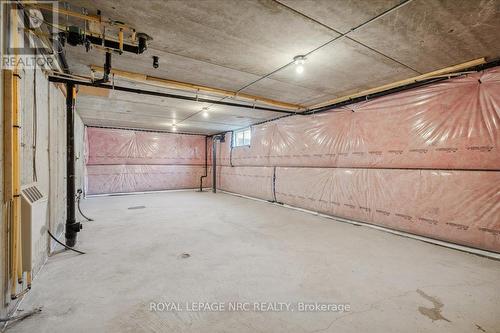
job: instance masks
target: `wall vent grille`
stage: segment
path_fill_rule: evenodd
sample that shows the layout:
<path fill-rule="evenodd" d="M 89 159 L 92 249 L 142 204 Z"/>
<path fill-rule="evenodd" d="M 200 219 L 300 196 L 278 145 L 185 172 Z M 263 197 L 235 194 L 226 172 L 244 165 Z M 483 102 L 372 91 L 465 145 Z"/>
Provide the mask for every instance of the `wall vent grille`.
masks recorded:
<path fill-rule="evenodd" d="M 21 229 L 22 267 L 24 272 L 29 272 L 40 267 L 44 261 L 46 256 L 47 242 L 46 231 L 48 198 L 40 190 L 37 183 L 33 183 L 25 185 L 21 189 Z"/>
<path fill-rule="evenodd" d="M 43 194 L 40 192 L 36 186 L 32 186 L 22 189 L 22 191 L 24 195 L 30 202 L 30 203 L 34 203 L 39 200 L 43 198 Z"/>

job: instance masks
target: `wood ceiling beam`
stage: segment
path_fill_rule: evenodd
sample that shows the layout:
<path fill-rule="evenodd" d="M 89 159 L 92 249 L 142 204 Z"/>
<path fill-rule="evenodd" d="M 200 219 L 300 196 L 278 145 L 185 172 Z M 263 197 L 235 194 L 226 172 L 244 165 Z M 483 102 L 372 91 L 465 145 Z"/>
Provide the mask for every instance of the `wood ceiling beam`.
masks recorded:
<path fill-rule="evenodd" d="M 199 92 L 214 93 L 222 96 L 240 98 L 261 103 L 291 110 L 302 110 L 306 109 L 302 105 L 289 103 L 254 95 L 217 88 L 178 81 L 160 78 L 138 73 L 121 70 L 113 69 L 112 68 L 111 73 L 120 77 L 131 80 L 164 87 L 185 90 L 193 92 Z M 103 72 L 103 66 L 91 65 L 90 69 L 96 72 Z"/>
<path fill-rule="evenodd" d="M 87 21 L 101 23 L 102 19 L 100 16 L 80 13 L 65 9 L 60 7 L 62 4 L 50 5 L 42 3 L 33 3 L 27 2 L 26 4 L 31 7 L 37 8 L 38 9 L 52 12 L 56 13 L 60 15 L 73 17 Z"/>
<path fill-rule="evenodd" d="M 63 16 L 67 16 L 72 17 L 86 21 L 90 23 L 105 24 L 118 27 L 129 31 L 135 34 L 135 29 L 126 24 L 116 21 L 112 20 L 109 18 L 97 15 L 85 14 L 73 11 L 63 8 L 61 8 L 62 4 L 56 3 L 54 5 L 50 5 L 42 3 L 35 3 L 25 2 L 25 5 L 29 7 L 36 8 L 40 10 L 49 11 L 57 14 Z"/>

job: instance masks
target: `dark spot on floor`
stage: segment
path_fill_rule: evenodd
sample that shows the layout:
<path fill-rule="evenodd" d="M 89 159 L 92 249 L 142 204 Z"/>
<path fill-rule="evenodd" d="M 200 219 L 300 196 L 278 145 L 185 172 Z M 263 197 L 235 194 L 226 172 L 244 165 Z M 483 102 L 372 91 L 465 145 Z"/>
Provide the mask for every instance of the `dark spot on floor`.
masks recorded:
<path fill-rule="evenodd" d="M 180 258 L 185 259 L 189 258 L 191 255 L 188 253 L 182 253 L 180 256 Z"/>
<path fill-rule="evenodd" d="M 144 206 L 131 206 L 133 207 L 128 207 L 129 210 L 142 209 L 147 208 Z"/>

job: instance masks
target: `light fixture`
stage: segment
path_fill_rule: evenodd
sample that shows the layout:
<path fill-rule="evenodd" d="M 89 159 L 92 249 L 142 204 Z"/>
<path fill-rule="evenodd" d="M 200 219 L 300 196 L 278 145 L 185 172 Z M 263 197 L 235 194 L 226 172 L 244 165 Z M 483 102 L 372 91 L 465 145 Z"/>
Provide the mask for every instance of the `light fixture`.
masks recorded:
<path fill-rule="evenodd" d="M 204 118 L 208 118 L 209 116 L 208 107 L 203 107 L 202 110 L 202 115 Z"/>
<path fill-rule="evenodd" d="M 175 132 L 177 131 L 177 128 L 175 124 L 173 124 L 172 127 L 172 131 Z"/>
<path fill-rule="evenodd" d="M 299 56 L 295 56 L 293 60 L 294 60 L 294 64 L 296 65 L 296 72 L 299 74 L 303 73 L 304 69 L 304 65 L 306 60 L 306 57 L 302 55 L 297 55 Z"/>

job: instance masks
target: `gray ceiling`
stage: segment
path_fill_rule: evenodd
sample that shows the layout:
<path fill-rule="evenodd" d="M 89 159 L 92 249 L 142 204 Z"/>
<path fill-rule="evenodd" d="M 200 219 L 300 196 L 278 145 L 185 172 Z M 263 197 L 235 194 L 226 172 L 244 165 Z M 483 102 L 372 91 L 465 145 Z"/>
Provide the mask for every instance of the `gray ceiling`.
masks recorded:
<path fill-rule="evenodd" d="M 72 9 L 76 11 L 83 5 L 92 14 L 98 7 L 104 15 L 131 25 L 154 38 L 145 54 L 137 55 L 125 54 L 113 57 L 113 68 L 164 78 L 252 94 L 287 102 L 308 106 L 337 97 L 382 85 L 481 57 L 495 58 L 500 56 L 498 33 L 500 29 L 500 0 L 411 0 L 386 13 L 385 12 L 403 2 L 396 0 L 247 0 L 183 0 L 175 1 L 155 0 L 143 1 L 121 0 L 108 1 L 88 0 L 71 0 Z M 76 107 L 87 124 L 127 127 L 165 129 L 166 124 L 171 123 L 174 111 L 177 120 L 186 132 L 212 133 L 236 128 L 267 119 L 275 118 L 279 114 L 249 109 L 214 106 L 208 119 L 200 118 L 201 103 L 135 96 L 130 99 L 129 94 L 113 92 L 109 98 L 81 95 Z M 66 51 L 72 73 L 90 75 L 89 65 L 102 65 L 105 55 L 96 49 L 86 53 L 83 47 L 68 47 Z M 304 73 L 298 76 L 293 66 L 284 67 L 298 54 L 308 54 Z M 156 70 L 151 67 L 153 54 L 160 56 L 160 68 Z"/>
<path fill-rule="evenodd" d="M 91 88 L 90 90 L 80 87 L 82 91 L 78 94 L 76 107 L 86 125 L 119 127 L 170 131 L 174 122 L 178 132 L 205 134 L 211 134 L 246 127 L 256 123 L 282 116 L 282 113 L 265 111 L 240 107 L 213 104 L 155 96 L 149 96 L 113 90 Z M 179 95 L 190 95 L 189 93 L 142 84 L 135 83 L 120 79 L 115 79 L 115 85 L 123 87 L 138 88 L 144 90 L 161 92 Z M 200 111 L 204 107 L 208 107 L 209 117 L 205 119 Z M 198 98 L 221 99 L 213 95 L 199 94 Z M 238 100 L 239 104 L 250 104 Z"/>

